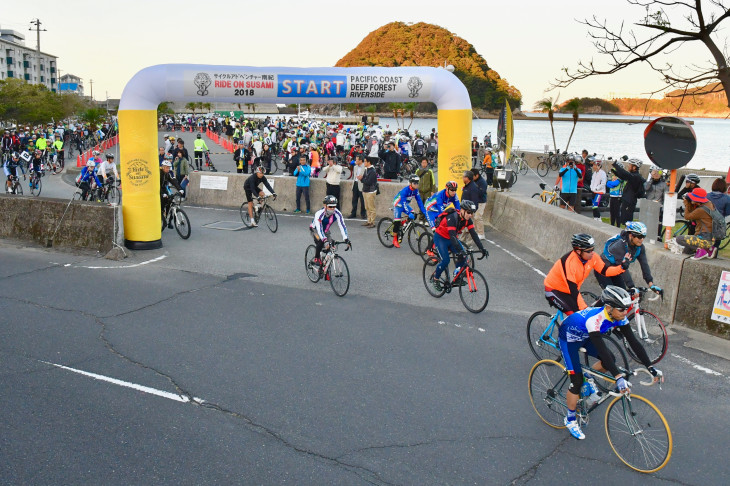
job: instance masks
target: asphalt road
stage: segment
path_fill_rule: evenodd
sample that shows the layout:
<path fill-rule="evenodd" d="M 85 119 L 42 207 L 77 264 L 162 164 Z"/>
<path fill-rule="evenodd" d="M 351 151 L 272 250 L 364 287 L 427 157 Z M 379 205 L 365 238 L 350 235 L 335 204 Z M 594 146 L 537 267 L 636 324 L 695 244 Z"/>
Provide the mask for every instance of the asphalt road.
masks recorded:
<path fill-rule="evenodd" d="M 489 280 L 491 296 L 487 310 L 477 315 L 466 312 L 456 294 L 432 299 L 423 288 L 420 259 L 407 249 L 385 249 L 359 221 L 348 221 L 354 250 L 344 253 L 353 281 L 347 297 L 336 298 L 326 282 L 309 283 L 303 269 L 303 252 L 308 242 L 308 218 L 281 214 L 277 234 L 264 228 L 227 232 L 202 226 L 217 221 L 239 221 L 237 211 L 187 207 L 194 231 L 187 242 L 165 229 L 162 250 L 137 252 L 121 262 L 0 242 L 0 371 L 1 381 L 0 483 L 11 484 L 564 484 L 591 478 L 606 484 L 725 484 L 730 474 L 725 448 L 729 411 L 730 360 L 697 350 L 697 336 L 682 329 L 670 327 L 670 353 L 659 366 L 668 377 L 663 389 L 636 386 L 634 390 L 655 402 L 666 416 L 674 436 L 673 456 L 666 467 L 650 477 L 629 470 L 613 453 L 606 439 L 601 410 L 585 429 L 587 440 L 580 442 L 544 424 L 533 411 L 527 392 L 527 376 L 535 361 L 526 344 L 525 323 L 532 311 L 548 309 L 542 294 L 542 276 L 551 264 L 498 233 L 487 231 L 489 259 L 476 264 Z M 58 177 L 48 184 L 49 193 L 73 193 Z M 708 339 L 716 353 L 730 358 L 725 341 Z"/>

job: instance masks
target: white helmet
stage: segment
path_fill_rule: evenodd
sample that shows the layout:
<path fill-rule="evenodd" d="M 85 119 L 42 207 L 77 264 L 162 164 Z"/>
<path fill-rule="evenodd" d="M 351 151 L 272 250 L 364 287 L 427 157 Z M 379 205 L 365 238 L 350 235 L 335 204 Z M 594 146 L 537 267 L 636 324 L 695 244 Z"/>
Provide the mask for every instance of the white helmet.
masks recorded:
<path fill-rule="evenodd" d="M 164 166 L 168 167 L 172 167 L 172 163 L 168 160 L 164 160 L 161 165 Z"/>
<path fill-rule="evenodd" d="M 89 168 L 94 168 L 96 164 L 95 161 L 91 160 L 89 160 L 88 162 L 87 160 L 86 166 Z"/>

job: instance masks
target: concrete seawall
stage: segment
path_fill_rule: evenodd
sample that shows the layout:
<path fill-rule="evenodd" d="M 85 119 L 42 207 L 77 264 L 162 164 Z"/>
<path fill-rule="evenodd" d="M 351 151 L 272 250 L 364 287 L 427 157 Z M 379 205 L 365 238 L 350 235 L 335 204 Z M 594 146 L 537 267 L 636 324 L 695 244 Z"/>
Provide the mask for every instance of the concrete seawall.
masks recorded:
<path fill-rule="evenodd" d="M 644 308 L 658 315 L 666 323 L 675 323 L 730 339 L 730 326 L 710 319 L 714 297 L 721 272 L 729 268 L 726 260 L 695 261 L 684 255 L 676 255 L 664 249 L 662 245 L 646 243 L 647 254 L 654 281 L 665 289 L 664 299 L 645 303 Z M 490 192 L 485 218 L 486 223 L 531 249 L 549 261 L 555 261 L 570 250 L 569 236 L 575 233 L 590 233 L 596 240 L 596 250 L 601 251 L 607 239 L 617 234 L 619 230 L 614 227 L 572 214 L 565 210 L 530 199 L 522 199 L 511 196 L 506 193 Z M 629 269 L 636 285 L 645 286 L 639 265 L 635 263 Z M 587 280 L 595 283 L 595 277 L 590 275 Z"/>
<path fill-rule="evenodd" d="M 120 208 L 99 204 L 83 202 L 73 202 L 69 205 L 68 200 L 48 198 L 32 198 L 4 195 L 0 195 L 0 238 L 9 238 L 36 243 L 41 245 L 72 249 L 94 250 L 105 254 L 112 248 L 114 238 L 119 238 L 120 232 L 119 216 L 115 217 L 115 211 L 121 214 Z"/>

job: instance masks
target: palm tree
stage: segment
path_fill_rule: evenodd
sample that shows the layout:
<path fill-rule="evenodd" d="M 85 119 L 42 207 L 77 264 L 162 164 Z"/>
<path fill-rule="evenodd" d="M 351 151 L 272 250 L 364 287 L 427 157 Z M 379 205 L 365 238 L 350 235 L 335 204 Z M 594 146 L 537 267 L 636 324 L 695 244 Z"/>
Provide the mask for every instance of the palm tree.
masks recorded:
<path fill-rule="evenodd" d="M 547 112 L 550 124 L 554 146 L 555 151 L 557 154 L 557 146 L 555 141 L 555 137 L 553 124 L 554 118 L 554 109 L 557 104 L 557 97 L 554 101 L 552 97 L 547 97 L 535 103 L 534 108 L 542 112 Z"/>
<path fill-rule="evenodd" d="M 410 129 L 414 119 L 416 107 L 417 107 L 417 103 L 415 102 L 408 102 L 404 104 L 405 110 L 407 110 L 409 114 L 410 122 L 408 128 L 409 131 Z"/>
<path fill-rule="evenodd" d="M 575 129 L 577 123 L 579 118 L 579 111 L 581 110 L 582 106 L 581 102 L 579 98 L 573 98 L 566 103 L 561 109 L 572 112 L 572 115 L 574 123 L 569 139 L 566 145 L 565 150 L 567 151 Z"/>
<path fill-rule="evenodd" d="M 369 105 L 365 110 L 365 111 L 370 113 L 371 123 L 372 125 L 374 122 L 374 114 L 377 110 L 377 109 L 376 105 Z"/>
<path fill-rule="evenodd" d="M 196 103 L 192 102 L 188 102 L 185 106 L 186 109 L 190 111 L 194 114 L 197 107 Z"/>
<path fill-rule="evenodd" d="M 207 112 L 210 112 L 212 109 L 212 104 L 208 102 L 204 103 L 203 102 L 203 106 Z"/>

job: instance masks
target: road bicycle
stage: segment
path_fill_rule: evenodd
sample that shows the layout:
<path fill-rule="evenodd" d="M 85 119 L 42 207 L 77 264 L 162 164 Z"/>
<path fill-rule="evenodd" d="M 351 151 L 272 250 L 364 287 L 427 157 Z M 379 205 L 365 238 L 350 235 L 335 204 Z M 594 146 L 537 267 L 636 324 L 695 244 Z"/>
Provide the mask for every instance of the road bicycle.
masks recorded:
<path fill-rule="evenodd" d="M 346 294 L 349 289 L 350 281 L 350 275 L 349 270 L 344 258 L 337 254 L 337 246 L 343 244 L 347 245 L 345 252 L 352 248 L 343 241 L 329 241 L 330 245 L 329 250 L 323 249 L 321 253 L 321 262 L 315 261 L 316 249 L 315 244 L 310 244 L 305 251 L 305 271 L 310 281 L 315 283 L 324 277 L 330 284 L 333 291 L 337 296 L 342 297 Z"/>
<path fill-rule="evenodd" d="M 429 258 L 435 256 L 437 252 L 433 242 L 433 236 L 429 230 L 421 235 L 418 240 L 418 252 L 425 263 Z M 471 267 L 474 268 L 475 264 L 473 253 L 467 253 L 467 258 Z"/>
<path fill-rule="evenodd" d="M 99 202 L 106 202 L 112 204 L 119 204 L 121 199 L 121 193 L 119 188 L 120 182 L 112 177 L 107 177 L 105 181 L 103 182 L 101 187 L 95 189 L 94 193 L 95 199 Z"/>
<path fill-rule="evenodd" d="M 401 218 L 401 224 L 398 233 L 398 237 L 399 243 L 406 239 L 412 251 L 416 254 L 420 254 L 418 247 L 418 240 L 422 235 L 428 231 L 428 227 L 420 221 L 425 221 L 425 216 L 418 212 L 418 221 L 414 220 L 409 219 L 407 215 Z M 383 217 L 378 223 L 377 228 L 377 232 L 379 240 L 386 248 L 392 248 L 394 245 L 393 241 L 394 233 L 394 219 L 389 217 Z"/>
<path fill-rule="evenodd" d="M 510 158 L 505 167 L 514 171 L 514 172 L 522 175 L 526 175 L 528 173 L 529 167 L 526 160 L 524 158 L 526 153 L 522 153 L 519 157 L 512 153 Z"/>
<path fill-rule="evenodd" d="M 42 190 L 42 181 L 41 177 L 43 176 L 43 172 L 36 172 L 35 170 L 31 170 L 29 176 L 29 184 L 30 192 L 32 196 L 39 196 Z"/>
<path fill-rule="evenodd" d="M 559 346 L 559 327 L 566 316 L 562 311 L 558 310 L 553 314 L 543 311 L 538 311 L 532 314 L 528 320 L 526 331 L 527 338 L 530 349 L 535 357 L 539 360 L 550 359 L 559 362 L 562 360 L 562 353 Z M 603 335 L 602 338 L 607 347 L 612 354 L 618 366 L 628 367 L 628 361 L 621 345 L 611 335 Z M 594 295 L 587 292 L 580 293 L 587 296 Z"/>
<path fill-rule="evenodd" d="M 214 172 L 218 172 L 214 165 L 211 159 L 208 151 L 205 151 L 204 154 L 206 167 L 208 167 L 210 171 Z"/>
<path fill-rule="evenodd" d="M 542 191 L 539 193 L 532 194 L 532 198 L 539 198 L 539 200 L 550 205 L 558 206 L 560 202 L 559 190 L 556 185 L 552 190 L 548 190 L 545 183 L 538 183 Z"/>
<path fill-rule="evenodd" d="M 671 456 L 673 444 L 671 430 L 661 411 L 649 400 L 639 395 L 628 392 L 624 393 L 617 393 L 615 387 L 615 378 L 586 366 L 582 373 L 588 378 L 592 378 L 597 386 L 604 391 L 595 403 L 587 397 L 580 397 L 576 411 L 576 417 L 582 429 L 589 424 L 589 415 L 608 401 L 604 423 L 607 439 L 613 451 L 623 463 L 632 469 L 644 473 L 653 473 L 663 468 L 668 462 Z M 528 380 L 528 386 L 531 403 L 538 416 L 548 425 L 556 429 L 564 429 L 567 411 L 566 396 L 570 382 L 570 377 L 565 367 L 554 360 L 545 359 L 537 362 L 531 369 Z M 647 387 L 656 383 L 648 370 L 644 369 L 631 370 L 619 367 L 625 377 L 637 376 L 639 372 L 648 374 L 651 380 L 638 382 Z M 585 353 L 585 349 L 581 348 L 581 352 Z"/>
<path fill-rule="evenodd" d="M 633 332 L 646 351 L 652 365 L 661 361 L 666 354 L 668 347 L 668 335 L 665 326 L 658 316 L 642 308 L 640 304 L 643 300 L 654 301 L 663 297 L 663 291 L 652 297 L 645 297 L 651 289 L 644 287 L 635 287 L 637 296 L 632 300 L 632 304 L 627 314 L 627 318 Z M 635 362 L 641 363 L 626 339 L 620 332 L 612 332 L 623 344 L 626 351 Z M 590 292 L 581 292 L 587 304 L 594 306 L 601 305 L 598 296 Z"/>
<path fill-rule="evenodd" d="M 278 222 L 276 214 L 272 207 L 268 203 L 269 198 L 275 198 L 274 194 L 266 196 L 257 198 L 258 204 L 254 203 L 253 211 L 254 219 L 252 221 L 248 211 L 248 202 L 244 201 L 240 208 L 240 215 L 243 222 L 246 227 L 249 228 L 253 227 L 254 223 L 257 225 L 262 217 L 262 215 L 268 227 L 273 234 L 278 230 Z"/>
<path fill-rule="evenodd" d="M 486 307 L 489 300 L 489 289 L 486 279 L 480 271 L 474 269 L 468 258 L 464 258 L 464 263 L 459 272 L 452 280 L 449 275 L 449 268 L 445 268 L 439 279 L 432 278 L 437 264 L 441 261 L 437 251 L 434 256 L 430 256 L 424 263 L 422 274 L 424 284 L 429 294 L 434 297 L 440 298 L 446 293 L 450 293 L 454 287 L 458 287 L 460 299 L 467 310 L 473 313 L 481 313 Z M 465 254 L 473 256 L 474 250 L 466 249 Z M 487 255 L 482 255 L 477 259 L 482 260 Z"/>
<path fill-rule="evenodd" d="M 550 170 L 557 171 L 563 165 L 565 161 L 567 156 L 566 152 L 556 154 L 552 152 L 548 152 L 547 156 L 541 156 L 537 158 L 540 160 L 536 168 L 536 171 L 539 176 L 544 177 L 548 174 Z"/>
<path fill-rule="evenodd" d="M 22 186 L 18 177 L 13 175 L 12 177 L 11 175 L 11 185 L 9 194 L 22 195 L 23 195 L 23 191 Z M 24 176 L 23 175 L 25 181 L 25 174 Z M 7 191 L 7 187 L 6 185 L 6 189 Z"/>
<path fill-rule="evenodd" d="M 191 232 L 190 220 L 184 210 L 180 207 L 182 203 L 182 197 L 179 193 L 175 193 L 172 197 L 171 202 L 166 214 L 162 214 L 162 231 L 172 222 L 177 232 L 182 239 L 189 239 Z"/>
<path fill-rule="evenodd" d="M 47 160 L 44 165 L 44 168 L 49 170 L 49 171 L 53 176 L 61 172 L 63 168 L 60 162 L 59 162 L 57 153 L 53 153 L 48 155 Z"/>

